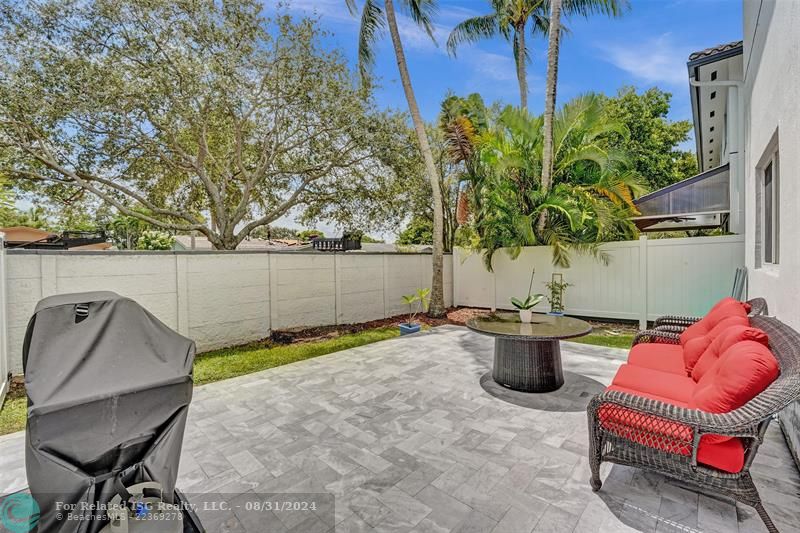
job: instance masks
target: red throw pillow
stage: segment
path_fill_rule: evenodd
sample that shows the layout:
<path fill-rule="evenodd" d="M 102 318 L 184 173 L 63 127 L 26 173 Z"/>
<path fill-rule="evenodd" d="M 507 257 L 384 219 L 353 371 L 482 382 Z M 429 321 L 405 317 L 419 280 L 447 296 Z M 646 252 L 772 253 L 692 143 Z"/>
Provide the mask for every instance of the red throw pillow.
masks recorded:
<path fill-rule="evenodd" d="M 734 316 L 747 318 L 747 312 L 741 302 L 732 298 L 728 297 L 719 302 L 701 319 L 687 328 L 680 336 L 680 341 L 683 346 L 690 340 L 706 334 L 712 330 L 721 320 Z"/>
<path fill-rule="evenodd" d="M 735 326 L 748 327 L 750 324 L 748 316 L 731 316 L 721 320 L 712 328 L 704 334 L 693 338 L 687 341 L 683 346 L 683 356 L 687 375 L 691 375 L 696 364 L 703 354 L 720 334 L 729 328 Z"/>
<path fill-rule="evenodd" d="M 691 375 L 694 381 L 698 382 L 703 376 L 730 347 L 739 342 L 746 341 L 755 341 L 769 348 L 769 340 L 768 336 L 764 331 L 757 328 L 741 325 L 734 325 L 727 328 L 717 335 L 700 357 L 692 370 Z M 719 324 L 716 329 L 731 319 L 726 319 Z"/>
<path fill-rule="evenodd" d="M 689 407 L 712 413 L 723 413 L 732 411 L 742 406 L 764 390 L 777 378 L 780 372 L 778 363 L 770 350 L 761 343 L 749 340 L 737 342 L 728 348 L 703 376 L 699 382 L 689 402 Z M 714 435 L 704 435 L 703 440 L 707 442 L 722 442 L 733 437 Z"/>

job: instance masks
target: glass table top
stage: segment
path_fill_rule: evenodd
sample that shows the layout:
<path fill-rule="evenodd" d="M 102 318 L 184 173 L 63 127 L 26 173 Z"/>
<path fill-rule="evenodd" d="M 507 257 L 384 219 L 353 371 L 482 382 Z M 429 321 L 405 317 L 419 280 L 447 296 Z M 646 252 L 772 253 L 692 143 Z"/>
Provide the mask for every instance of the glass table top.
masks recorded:
<path fill-rule="evenodd" d="M 572 338 L 581 336 L 591 333 L 592 327 L 589 323 L 575 318 L 534 313 L 532 323 L 521 323 L 519 317 L 519 313 L 509 312 L 497 312 L 488 316 L 469 319 L 466 323 L 467 327 L 475 331 L 486 335 L 548 340 Z"/>

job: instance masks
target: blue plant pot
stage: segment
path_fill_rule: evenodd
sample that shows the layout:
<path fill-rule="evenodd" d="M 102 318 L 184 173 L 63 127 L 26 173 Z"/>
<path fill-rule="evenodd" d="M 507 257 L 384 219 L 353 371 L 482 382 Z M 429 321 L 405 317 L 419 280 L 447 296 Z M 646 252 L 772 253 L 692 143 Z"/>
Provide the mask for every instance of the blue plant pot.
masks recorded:
<path fill-rule="evenodd" d="M 564 312 L 555 312 L 551 311 L 547 313 L 547 314 L 551 316 L 564 316 Z"/>
<path fill-rule="evenodd" d="M 419 332 L 421 328 L 420 324 L 401 323 L 399 326 L 401 336 Z"/>

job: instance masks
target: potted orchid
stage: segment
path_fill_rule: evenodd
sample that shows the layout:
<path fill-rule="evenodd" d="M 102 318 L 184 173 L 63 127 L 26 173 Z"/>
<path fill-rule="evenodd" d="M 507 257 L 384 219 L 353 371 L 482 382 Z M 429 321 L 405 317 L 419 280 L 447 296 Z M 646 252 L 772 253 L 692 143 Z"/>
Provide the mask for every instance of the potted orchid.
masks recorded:
<path fill-rule="evenodd" d="M 532 309 L 541 302 L 544 297 L 544 294 L 531 294 L 532 287 L 535 274 L 535 267 L 532 271 L 527 297 L 523 300 L 513 297 L 510 300 L 512 305 L 519 310 L 519 315 L 521 323 L 531 323 L 533 313 Z"/>

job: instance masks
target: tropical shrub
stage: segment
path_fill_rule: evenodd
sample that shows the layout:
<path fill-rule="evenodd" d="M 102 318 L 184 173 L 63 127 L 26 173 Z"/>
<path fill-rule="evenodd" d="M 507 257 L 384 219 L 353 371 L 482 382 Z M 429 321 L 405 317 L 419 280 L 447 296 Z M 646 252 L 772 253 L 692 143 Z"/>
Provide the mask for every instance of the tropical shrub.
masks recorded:
<path fill-rule="evenodd" d="M 608 145 L 606 140 L 611 134 L 624 138 L 628 134 L 625 125 L 609 119 L 603 110 L 601 97 L 588 93 L 569 102 L 556 113 L 554 121 L 554 157 L 551 189 L 544 191 L 541 185 L 543 137 L 543 119 L 509 106 L 494 119 L 473 111 L 461 114 L 462 125 L 453 120 L 447 136 L 463 156 L 471 199 L 471 222 L 477 236 L 474 247 L 483 251 L 486 265 L 490 270 L 493 254 L 500 249 L 505 249 L 515 259 L 524 245 L 552 245 L 554 265 L 569 266 L 571 250 L 604 258 L 598 247 L 603 242 L 633 238 L 637 232 L 630 218 L 637 213 L 632 200 L 646 190 L 640 177 L 632 168 L 629 154 Z M 476 128 L 469 114 L 480 117 L 484 128 Z M 544 225 L 537 224 L 542 212 L 547 212 Z"/>

